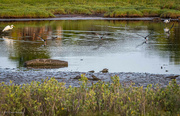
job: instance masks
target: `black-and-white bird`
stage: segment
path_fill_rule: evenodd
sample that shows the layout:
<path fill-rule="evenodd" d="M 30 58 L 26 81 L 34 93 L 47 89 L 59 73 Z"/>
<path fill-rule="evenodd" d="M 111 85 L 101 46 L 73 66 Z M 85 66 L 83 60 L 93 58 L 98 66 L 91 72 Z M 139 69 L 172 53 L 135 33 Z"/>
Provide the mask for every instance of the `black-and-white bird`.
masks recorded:
<path fill-rule="evenodd" d="M 37 36 L 42 40 L 40 41 L 45 41 L 43 42 L 47 41 L 40 36 Z"/>
<path fill-rule="evenodd" d="M 136 34 L 142 37 L 147 41 L 148 40 L 148 36 L 152 34 L 151 32 L 150 34 L 148 34 L 147 36 L 143 36 L 138 34 Z"/>
<path fill-rule="evenodd" d="M 12 28 L 16 26 L 13 25 L 9 26 L 11 25 L 7 25 L 2 31 L 2 32 L 7 31 L 11 29 L 14 29 Z"/>
<path fill-rule="evenodd" d="M 100 35 L 96 33 L 96 34 L 99 38 L 99 39 L 103 40 L 104 33 L 101 37 Z"/>
<path fill-rule="evenodd" d="M 169 23 L 171 19 L 171 18 L 164 20 L 164 23 Z"/>
<path fill-rule="evenodd" d="M 41 40 L 42 42 L 43 40 L 44 44 L 43 46 L 46 46 L 47 45 L 47 41 L 41 37 L 39 36 L 38 36 Z"/>
<path fill-rule="evenodd" d="M 173 27 L 174 26 L 174 22 L 169 30 L 166 26 L 166 28 L 164 28 L 164 32 L 166 33 L 170 33 L 170 31 Z"/>

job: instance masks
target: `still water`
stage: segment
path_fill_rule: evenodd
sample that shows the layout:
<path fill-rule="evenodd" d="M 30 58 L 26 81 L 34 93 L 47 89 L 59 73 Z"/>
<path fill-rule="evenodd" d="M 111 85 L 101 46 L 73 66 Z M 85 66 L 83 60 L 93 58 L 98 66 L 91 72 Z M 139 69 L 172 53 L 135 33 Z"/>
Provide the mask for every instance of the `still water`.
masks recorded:
<path fill-rule="evenodd" d="M 58 21 L 28 21 L 4 22 L 0 22 L 0 31 L 7 25 L 15 24 L 15 28 L 9 31 L 5 32 L 0 32 L 0 64 L 0 68 L 4 69 L 7 68 L 14 69 L 19 68 L 23 69 L 24 62 L 30 60 L 40 58 L 46 58 L 57 59 L 61 60 L 68 61 L 68 67 L 62 68 L 52 69 L 50 70 L 57 71 L 81 71 L 81 72 L 93 70 L 96 72 L 98 72 L 105 68 L 109 69 L 109 72 L 145 72 L 149 73 L 172 74 L 180 74 L 180 25 L 178 22 L 172 22 L 168 24 L 151 22 L 152 21 L 136 21 L 90 20 L 62 20 Z M 170 31 L 170 33 L 165 33 L 164 30 L 166 28 L 170 29 L 173 24 L 174 23 L 173 27 Z M 142 36 L 146 36 L 148 35 L 149 39 L 147 42 Z M 40 39 L 40 37 L 47 41 L 45 42 Z M 103 39 L 100 39 L 101 35 Z"/>

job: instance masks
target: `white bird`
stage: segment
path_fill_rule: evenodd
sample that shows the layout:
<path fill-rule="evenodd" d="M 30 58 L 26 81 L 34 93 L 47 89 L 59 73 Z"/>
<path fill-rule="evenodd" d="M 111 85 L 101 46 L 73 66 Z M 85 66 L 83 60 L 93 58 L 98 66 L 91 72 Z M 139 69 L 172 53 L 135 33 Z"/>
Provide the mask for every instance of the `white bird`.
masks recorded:
<path fill-rule="evenodd" d="M 13 25 L 9 26 L 8 24 L 2 31 L 3 32 L 9 30 L 14 28 L 12 27 L 16 27 Z"/>
<path fill-rule="evenodd" d="M 171 18 L 164 20 L 164 23 L 169 23 L 171 19 Z"/>

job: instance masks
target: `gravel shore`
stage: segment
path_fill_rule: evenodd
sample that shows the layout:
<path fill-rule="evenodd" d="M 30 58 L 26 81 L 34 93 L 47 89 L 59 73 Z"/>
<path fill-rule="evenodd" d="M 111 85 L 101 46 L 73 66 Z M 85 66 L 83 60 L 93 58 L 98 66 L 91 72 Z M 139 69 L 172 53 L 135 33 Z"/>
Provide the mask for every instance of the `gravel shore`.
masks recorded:
<path fill-rule="evenodd" d="M 131 83 L 135 83 L 135 86 L 142 86 L 146 87 L 149 83 L 150 84 L 154 85 L 159 84 L 163 87 L 167 86 L 172 79 L 176 79 L 177 83 L 180 84 L 180 75 L 170 74 L 155 74 L 145 73 L 125 72 L 120 72 L 112 73 L 106 72 L 108 73 L 98 72 L 57 72 L 45 70 L 20 70 L 4 69 L 0 69 L 0 82 L 5 82 L 7 85 L 12 79 L 13 83 L 18 84 L 30 83 L 33 81 L 40 81 L 43 79 L 50 78 L 54 77 L 56 79 L 60 82 L 65 82 L 67 87 L 70 85 L 74 87 L 78 87 L 80 82 L 78 79 L 79 79 L 81 74 L 85 74 L 85 75 L 90 81 L 91 82 L 95 83 L 98 79 L 105 82 L 111 82 L 111 76 L 115 76 L 116 75 L 120 77 L 120 82 L 124 84 L 124 85 L 128 85 Z"/>

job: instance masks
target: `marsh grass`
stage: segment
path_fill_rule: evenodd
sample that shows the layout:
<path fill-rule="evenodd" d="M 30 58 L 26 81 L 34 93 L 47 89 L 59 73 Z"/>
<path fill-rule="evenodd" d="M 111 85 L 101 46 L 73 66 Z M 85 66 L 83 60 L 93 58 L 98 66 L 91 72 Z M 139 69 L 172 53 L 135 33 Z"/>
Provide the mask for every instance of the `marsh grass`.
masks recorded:
<path fill-rule="evenodd" d="M 66 6 L 64 7 L 63 7 L 67 15 L 68 14 L 91 14 L 91 12 L 87 9 L 82 7 L 74 6 Z"/>
<path fill-rule="evenodd" d="M 107 17 L 132 17 L 151 16 L 160 16 L 164 18 L 167 17 L 175 18 L 179 17 L 180 4 L 179 0 L 165 0 L 167 1 L 159 0 L 153 0 L 149 1 L 145 0 L 125 0 L 121 1 L 117 0 L 82 0 L 49 0 L 1 0 L 0 3 L 0 17 L 3 18 L 5 17 L 8 18 L 14 17 L 12 18 L 31 17 L 29 18 L 40 17 L 44 18 L 47 17 L 55 17 L 55 14 L 75 14 L 96 15 L 103 15 Z M 169 11 L 166 13 L 160 12 L 160 11 L 165 9 Z"/>
<path fill-rule="evenodd" d="M 160 16 L 160 17 L 165 18 L 171 17 L 172 18 L 176 18 L 180 17 L 180 11 L 174 10 L 168 10 L 166 9 Z"/>
<path fill-rule="evenodd" d="M 140 9 L 141 13 L 142 11 L 143 16 L 152 16 L 150 17 L 156 16 L 160 16 L 160 9 L 156 8 L 148 8 L 150 9 L 144 8 L 146 9 Z"/>
<path fill-rule="evenodd" d="M 42 82 L 38 82 L 34 81 L 29 84 L 18 85 L 14 85 L 11 80 L 9 85 L 0 82 L 0 111 L 1 115 L 5 115 L 6 112 L 21 112 L 26 115 L 78 115 L 80 116 L 84 114 L 91 115 L 119 115 L 178 115 L 180 112 L 180 88 L 176 81 L 177 80 L 172 80 L 167 87 L 161 89 L 158 85 L 153 87 L 151 84 L 146 87 L 148 88 L 138 87 L 134 87 L 133 84 L 125 86 L 119 82 L 119 77 L 117 76 L 111 77 L 111 83 L 107 83 L 100 81 L 94 84 L 92 82 L 91 86 L 88 86 L 90 82 L 88 80 L 84 75 L 81 75 L 80 83 L 80 87 L 65 87 L 65 83 L 59 82 L 54 78 L 42 80 Z"/>
<path fill-rule="evenodd" d="M 25 18 L 29 17 L 27 18 L 43 17 L 45 18 L 46 17 L 54 17 L 54 15 L 50 12 L 49 12 L 46 10 L 45 9 L 33 6 L 26 5 L 22 4 L 15 4 L 13 5 L 21 6 L 23 7 L 15 7 L 12 5 L 10 5 L 6 7 L 5 8 L 1 6 L 0 9 L 1 9 L 0 13 L 0 17 L 3 18 Z"/>
<path fill-rule="evenodd" d="M 65 10 L 64 9 L 57 6 L 49 6 L 44 9 L 54 14 L 66 14 Z"/>
<path fill-rule="evenodd" d="M 144 15 L 139 11 L 138 11 L 135 9 L 122 9 L 124 8 L 120 9 L 122 8 L 115 10 L 112 12 L 108 14 L 105 14 L 105 16 L 114 17 L 140 17 Z"/>

